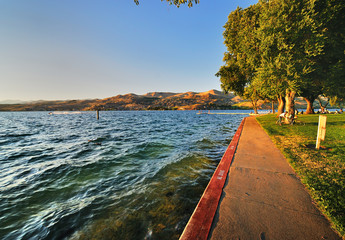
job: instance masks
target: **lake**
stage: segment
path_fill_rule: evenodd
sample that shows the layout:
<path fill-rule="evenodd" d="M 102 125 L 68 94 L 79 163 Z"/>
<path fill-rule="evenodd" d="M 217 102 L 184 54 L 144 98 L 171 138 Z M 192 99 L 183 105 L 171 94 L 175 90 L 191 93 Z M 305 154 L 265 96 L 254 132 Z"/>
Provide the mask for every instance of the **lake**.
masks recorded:
<path fill-rule="evenodd" d="M 222 156 L 245 115 L 196 115 L 197 111 L 110 111 L 100 113 L 100 119 L 96 120 L 95 112 L 48 114 L 48 112 L 0 112 L 0 235 L 5 239 L 173 239 L 178 239 L 190 217 Z M 220 111 L 232 113 L 248 113 L 251 111 Z"/>

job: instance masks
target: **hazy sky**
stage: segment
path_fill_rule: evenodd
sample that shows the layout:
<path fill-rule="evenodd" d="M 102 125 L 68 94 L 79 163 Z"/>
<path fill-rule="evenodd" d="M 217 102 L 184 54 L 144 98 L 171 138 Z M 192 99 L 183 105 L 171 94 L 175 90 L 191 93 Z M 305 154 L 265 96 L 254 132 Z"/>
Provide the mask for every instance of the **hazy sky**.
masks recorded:
<path fill-rule="evenodd" d="M 170 6 L 159 0 L 141 0 L 137 7 L 132 0 L 0 0 L 0 100 L 11 99 L 30 100 L 103 98 L 132 92 L 138 94 L 155 91 L 167 91 L 176 92 L 195 91 L 199 92 L 214 89 L 220 90 L 219 79 L 214 75 L 222 64 L 222 59 L 225 48 L 222 35 L 224 25 L 230 12 L 239 6 L 243 8 L 258 2 L 254 0 L 202 0 L 194 8 Z"/>

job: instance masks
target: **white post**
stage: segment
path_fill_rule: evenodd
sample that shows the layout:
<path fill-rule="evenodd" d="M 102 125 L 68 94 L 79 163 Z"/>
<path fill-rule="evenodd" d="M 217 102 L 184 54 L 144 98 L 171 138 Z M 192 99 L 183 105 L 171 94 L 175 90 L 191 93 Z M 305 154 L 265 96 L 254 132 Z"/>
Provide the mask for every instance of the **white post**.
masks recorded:
<path fill-rule="evenodd" d="M 321 140 L 325 140 L 326 126 L 326 124 L 327 116 L 323 115 L 319 115 L 319 120 L 317 136 L 316 145 L 316 149 L 318 149 L 320 148 Z"/>

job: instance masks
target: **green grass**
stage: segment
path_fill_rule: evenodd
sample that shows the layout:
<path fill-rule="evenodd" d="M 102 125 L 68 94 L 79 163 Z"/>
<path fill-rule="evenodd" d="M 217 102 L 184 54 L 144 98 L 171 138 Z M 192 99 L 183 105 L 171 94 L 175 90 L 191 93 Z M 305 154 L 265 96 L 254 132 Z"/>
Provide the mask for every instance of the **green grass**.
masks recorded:
<path fill-rule="evenodd" d="M 345 240 L 345 114 L 335 115 L 327 114 L 326 135 L 325 141 L 322 141 L 320 150 L 315 150 L 318 122 L 318 115 L 299 115 L 297 120 L 297 125 L 284 125 L 280 126 L 276 124 L 277 116 L 271 114 L 258 117 L 257 120 L 269 135 L 273 141 L 283 153 L 303 183 L 309 191 L 312 197 L 318 205 L 320 210 L 329 218 L 333 226 Z"/>

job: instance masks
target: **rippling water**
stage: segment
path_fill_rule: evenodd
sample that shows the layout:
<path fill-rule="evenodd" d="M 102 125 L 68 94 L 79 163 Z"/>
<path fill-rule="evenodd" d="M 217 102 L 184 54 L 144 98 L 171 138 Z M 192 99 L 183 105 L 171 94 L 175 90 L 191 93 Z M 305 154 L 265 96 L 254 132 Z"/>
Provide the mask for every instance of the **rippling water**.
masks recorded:
<path fill-rule="evenodd" d="M 78 114 L 56 114 L 50 115 L 46 112 L 0 112 L 0 235 L 5 239 L 178 239 L 225 150 L 244 115 L 197 115 L 195 111 L 174 111 L 142 112 L 101 112 L 98 122 L 94 112 L 85 112 Z"/>

